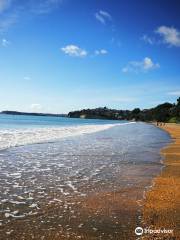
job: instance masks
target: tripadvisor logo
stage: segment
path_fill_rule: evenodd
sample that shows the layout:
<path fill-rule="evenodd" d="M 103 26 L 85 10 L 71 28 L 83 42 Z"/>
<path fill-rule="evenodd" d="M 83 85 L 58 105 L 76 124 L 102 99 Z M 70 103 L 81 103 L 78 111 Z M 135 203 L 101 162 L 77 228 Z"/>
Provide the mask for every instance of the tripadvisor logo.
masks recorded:
<path fill-rule="evenodd" d="M 143 234 L 143 233 L 146 234 L 173 234 L 173 230 L 172 229 L 168 229 L 162 228 L 164 229 L 160 228 L 162 229 L 156 229 L 144 228 L 144 229 L 141 227 L 136 227 L 135 230 L 135 234 L 139 236 Z"/>
<path fill-rule="evenodd" d="M 143 234 L 143 228 L 141 227 L 136 227 L 135 232 L 135 234 L 140 236 L 141 235 Z"/>

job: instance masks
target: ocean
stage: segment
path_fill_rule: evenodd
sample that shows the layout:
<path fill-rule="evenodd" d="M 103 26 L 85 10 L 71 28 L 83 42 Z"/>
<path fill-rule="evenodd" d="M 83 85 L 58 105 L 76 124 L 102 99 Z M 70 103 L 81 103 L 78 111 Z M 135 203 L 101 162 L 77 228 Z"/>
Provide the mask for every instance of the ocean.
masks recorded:
<path fill-rule="evenodd" d="M 15 146 L 30 144 L 35 143 L 46 142 L 60 139 L 61 138 L 74 136 L 89 133 L 91 133 L 107 129 L 112 127 L 112 126 L 124 124 L 130 124 L 126 121 L 122 121 L 102 120 L 94 119 L 90 120 L 88 119 L 68 118 L 62 117 L 36 116 L 12 115 L 0 114 L 0 149 L 3 149 Z"/>
<path fill-rule="evenodd" d="M 151 186 L 153 177 L 160 173 L 163 166 L 160 149 L 168 144 L 171 140 L 167 133 L 151 124 L 121 121 L 74 119 L 67 118 L 0 115 L 0 226 L 0 239 L 13 239 L 23 239 L 23 235 L 30 239 L 50 239 L 51 235 L 55 239 L 118 239 L 119 234 L 128 237 L 129 232 L 133 232 L 134 226 L 141 221 L 141 206 L 139 202 L 143 199 L 145 191 Z"/>

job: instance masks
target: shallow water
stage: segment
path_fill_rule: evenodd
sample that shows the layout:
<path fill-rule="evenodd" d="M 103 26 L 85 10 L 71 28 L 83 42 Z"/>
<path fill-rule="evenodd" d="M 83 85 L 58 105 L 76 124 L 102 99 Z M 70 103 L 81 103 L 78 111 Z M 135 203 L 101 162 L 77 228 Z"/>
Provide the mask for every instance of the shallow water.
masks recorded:
<path fill-rule="evenodd" d="M 137 202 L 142 200 L 144 191 L 151 183 L 152 178 L 158 174 L 162 166 L 159 150 L 170 141 L 169 135 L 165 132 L 151 125 L 140 123 L 135 124 L 114 126 L 105 130 L 93 133 L 64 138 L 54 142 L 28 145 L 11 148 L 0 151 L 0 239 L 21 239 L 57 239 L 91 239 L 119 239 L 119 236 L 129 236 L 129 232 L 136 222 L 140 221 L 140 206 Z M 132 216 L 128 214 L 132 211 Z"/>

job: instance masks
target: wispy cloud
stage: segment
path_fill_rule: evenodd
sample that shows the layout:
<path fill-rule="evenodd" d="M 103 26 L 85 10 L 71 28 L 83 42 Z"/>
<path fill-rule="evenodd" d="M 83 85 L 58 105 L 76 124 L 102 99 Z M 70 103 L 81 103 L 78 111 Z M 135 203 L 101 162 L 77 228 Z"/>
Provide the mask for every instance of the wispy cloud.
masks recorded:
<path fill-rule="evenodd" d="M 18 14 L 16 13 L 11 13 L 7 15 L 0 18 L 0 33 L 3 33 L 7 31 L 10 27 L 16 23 L 18 18 Z"/>
<path fill-rule="evenodd" d="M 107 19 L 112 20 L 112 17 L 111 16 L 108 12 L 101 10 L 100 9 L 99 14 L 101 14 L 101 16 L 105 17 Z"/>
<path fill-rule="evenodd" d="M 3 38 L 1 41 L 1 46 L 4 47 L 8 47 L 6 46 L 10 45 L 10 41 L 6 40 L 8 39 Z"/>
<path fill-rule="evenodd" d="M 19 4 L 12 0 L 0 0 L 0 33 L 3 33 L 7 31 L 17 20 L 19 13 Z"/>
<path fill-rule="evenodd" d="M 37 14 L 46 14 L 59 7 L 60 4 L 62 4 L 63 0 L 42 0 L 36 1 L 38 0 L 32 0 L 30 3 L 30 5 L 31 11 Z"/>
<path fill-rule="evenodd" d="M 21 20 L 25 13 L 27 13 L 32 15 L 47 14 L 58 8 L 62 4 L 64 0 L 31 0 L 23 1 L 5 0 L 0 0 L 0 33 L 6 32 L 9 28 L 17 22 L 17 20 Z"/>
<path fill-rule="evenodd" d="M 178 91 L 174 91 L 168 92 L 168 95 L 179 96 L 180 96 L 180 90 L 176 90 Z"/>
<path fill-rule="evenodd" d="M 154 38 L 147 36 L 149 35 L 144 34 L 141 39 L 145 42 L 151 45 L 155 44 L 155 39 L 152 39 Z"/>
<path fill-rule="evenodd" d="M 177 29 L 173 27 L 161 26 L 156 29 L 155 33 L 159 34 L 162 38 L 163 42 L 164 43 L 169 45 L 172 46 L 180 47 L 180 31 Z"/>
<path fill-rule="evenodd" d="M 95 50 L 94 53 L 96 55 L 104 55 L 108 53 L 109 52 L 105 49 L 101 49 L 99 50 Z"/>
<path fill-rule="evenodd" d="M 67 55 L 74 57 L 84 57 L 88 55 L 86 54 L 88 54 L 86 50 L 83 49 L 78 46 L 74 45 L 68 45 L 66 46 L 61 48 L 61 52 L 62 51 Z"/>
<path fill-rule="evenodd" d="M 152 58 L 146 57 L 141 61 L 132 61 L 127 64 L 122 70 L 122 72 L 126 73 L 129 72 L 133 72 L 137 73 L 142 72 L 147 72 L 151 70 L 156 69 L 160 67 L 159 63 L 155 63 L 150 59 Z"/>
<path fill-rule="evenodd" d="M 101 10 L 95 13 L 95 18 L 100 22 L 103 24 L 104 24 L 108 21 L 112 21 L 112 17 L 111 16 L 108 12 Z"/>
<path fill-rule="evenodd" d="M 0 13 L 4 12 L 7 8 L 8 9 L 11 3 L 11 0 L 0 0 Z"/>

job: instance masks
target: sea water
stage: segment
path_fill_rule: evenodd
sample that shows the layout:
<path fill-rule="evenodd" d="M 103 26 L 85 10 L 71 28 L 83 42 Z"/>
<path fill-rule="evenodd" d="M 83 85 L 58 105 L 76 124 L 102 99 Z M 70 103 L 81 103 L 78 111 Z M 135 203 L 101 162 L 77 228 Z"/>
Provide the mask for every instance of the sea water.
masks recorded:
<path fill-rule="evenodd" d="M 116 125 L 127 124 L 131 124 L 126 121 L 119 121 L 103 120 L 91 119 L 93 120 L 85 119 L 59 117 L 39 116 L 12 115 L 0 114 L 0 150 L 15 146 L 44 142 L 53 141 L 57 140 L 61 138 L 74 136 L 89 133 L 91 133 L 104 130 Z"/>

